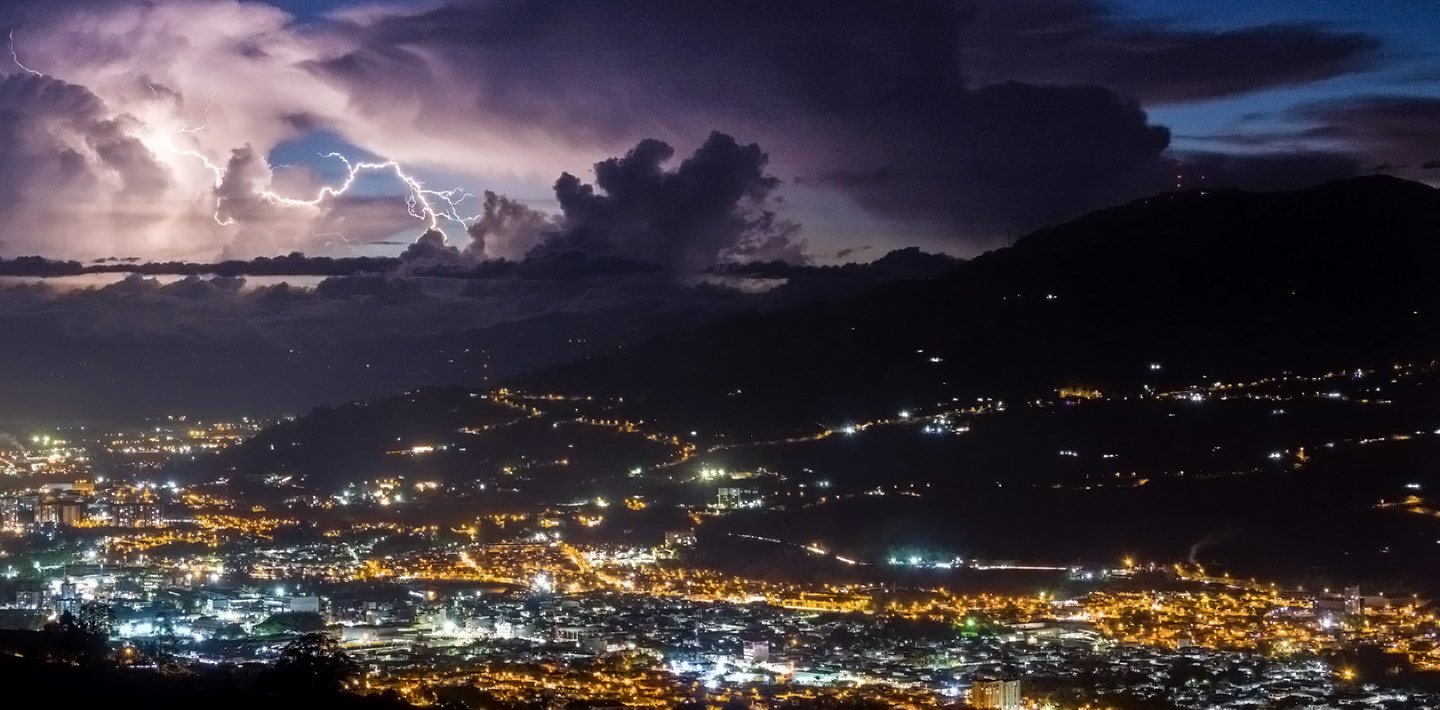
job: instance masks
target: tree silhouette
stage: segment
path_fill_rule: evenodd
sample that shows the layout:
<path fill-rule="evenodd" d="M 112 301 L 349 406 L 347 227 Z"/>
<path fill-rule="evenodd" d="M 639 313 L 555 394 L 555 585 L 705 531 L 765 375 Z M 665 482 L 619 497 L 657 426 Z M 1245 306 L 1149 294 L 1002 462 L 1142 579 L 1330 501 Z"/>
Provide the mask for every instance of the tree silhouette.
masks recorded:
<path fill-rule="evenodd" d="M 265 636 L 299 633 L 313 633 L 321 631 L 325 625 L 324 618 L 313 612 L 282 612 L 272 615 L 255 626 L 253 631 L 256 635 Z"/>
<path fill-rule="evenodd" d="M 80 606 L 75 616 L 75 623 L 86 632 L 108 638 L 113 631 L 115 616 L 114 610 L 111 606 L 97 602 L 87 602 Z"/>
<path fill-rule="evenodd" d="M 360 673 L 359 665 L 339 648 L 338 642 L 328 634 L 321 632 L 304 634 L 286 645 L 269 675 L 272 683 L 279 689 L 290 692 L 335 693 L 342 689 L 345 683 Z"/>
<path fill-rule="evenodd" d="M 52 661 L 77 665 L 95 666 L 104 663 L 108 654 L 108 636 L 83 623 L 67 610 L 56 620 L 48 623 L 41 629 L 41 642 L 39 646 L 44 657 Z"/>

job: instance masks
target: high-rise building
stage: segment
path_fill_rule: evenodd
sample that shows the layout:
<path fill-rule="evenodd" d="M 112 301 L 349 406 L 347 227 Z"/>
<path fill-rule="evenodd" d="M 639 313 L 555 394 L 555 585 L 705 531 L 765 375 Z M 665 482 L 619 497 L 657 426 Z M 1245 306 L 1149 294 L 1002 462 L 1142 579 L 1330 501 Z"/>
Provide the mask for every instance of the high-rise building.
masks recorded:
<path fill-rule="evenodd" d="M 763 499 L 755 489 L 728 487 L 720 487 L 717 493 L 717 507 L 723 509 L 756 508 L 762 507 Z"/>
<path fill-rule="evenodd" d="M 23 588 L 16 591 L 14 604 L 16 608 L 27 609 L 42 609 L 47 605 L 49 597 L 46 589 L 40 588 Z"/>
<path fill-rule="evenodd" d="M 23 531 L 24 525 L 22 518 L 22 512 L 26 511 L 27 507 L 21 499 L 16 497 L 2 497 L 0 501 L 0 532 L 18 533 Z"/>
<path fill-rule="evenodd" d="M 1345 614 L 1357 615 L 1362 613 L 1364 604 L 1359 585 L 1353 585 L 1345 588 L 1344 600 L 1345 604 Z"/>
<path fill-rule="evenodd" d="M 754 664 L 765 663 L 769 661 L 770 646 L 768 641 L 759 640 L 757 641 L 746 641 L 742 648 L 742 657 L 746 662 Z"/>
<path fill-rule="evenodd" d="M 78 593 L 78 587 L 74 581 L 66 580 L 60 586 L 59 594 L 56 600 L 56 612 L 60 614 L 67 612 L 74 614 L 79 611 L 81 600 Z"/>
<path fill-rule="evenodd" d="M 984 710 L 1021 710 L 1021 700 L 1020 681 L 1016 679 L 988 679 L 974 681 L 970 690 L 970 705 L 976 708 Z"/>
<path fill-rule="evenodd" d="M 70 499 L 53 499 L 40 502 L 35 509 L 35 522 L 39 525 L 76 526 L 83 520 L 85 512 L 85 504 L 81 501 Z"/>
<path fill-rule="evenodd" d="M 160 526 L 161 522 L 158 505 L 153 502 L 127 502 L 115 503 L 110 506 L 111 519 L 114 525 L 127 528 L 150 527 Z"/>

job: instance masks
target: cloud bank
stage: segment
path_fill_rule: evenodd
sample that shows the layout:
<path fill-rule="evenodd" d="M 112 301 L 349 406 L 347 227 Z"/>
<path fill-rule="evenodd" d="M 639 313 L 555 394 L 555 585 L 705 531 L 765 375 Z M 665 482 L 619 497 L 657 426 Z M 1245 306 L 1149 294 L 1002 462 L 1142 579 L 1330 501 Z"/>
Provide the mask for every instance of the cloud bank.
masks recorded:
<path fill-rule="evenodd" d="M 535 249 L 567 248 L 692 269 L 732 256 L 803 259 L 791 206 L 776 199 L 779 183 L 796 182 L 831 222 L 807 229 L 805 240 L 819 251 L 849 250 L 883 235 L 835 235 L 862 214 L 899 234 L 920 235 L 970 252 L 1093 208 L 1172 186 L 1174 159 L 1168 129 L 1151 121 L 1146 108 L 1298 86 L 1367 70 L 1384 59 L 1377 37 L 1317 24 L 1276 24 L 1209 31 L 1123 17 L 1097 1 L 1053 0 L 987 3 L 790 0 L 688 5 L 640 0 L 625 8 L 557 0 L 455 0 L 420 9 L 371 5 L 303 23 L 263 1 L 170 0 L 57 3 L 16 0 L 0 10 L 0 20 L 17 29 L 16 56 L 40 77 L 14 66 L 0 96 L 6 117 L 0 256 L 34 253 L 63 257 L 240 258 L 418 237 L 430 227 L 405 204 L 406 184 L 369 182 L 347 196 L 307 200 L 338 180 L 333 160 L 315 156 L 287 165 L 270 165 L 271 154 L 324 134 L 368 157 L 397 160 L 436 190 L 466 186 L 445 243 L 473 258 L 521 259 Z M 1211 158 L 1238 182 L 1294 186 L 1372 161 L 1370 153 L 1397 140 L 1404 126 L 1372 114 L 1365 121 L 1336 114 L 1336 147 L 1275 150 L 1256 162 L 1225 151 Z M 691 160 L 747 160 L 743 149 L 726 155 L 706 137 L 716 131 L 763 145 L 765 161 L 739 184 L 685 174 Z M 648 171 L 671 206 L 634 201 L 632 184 Z M 657 145 L 703 148 L 672 171 Z M 552 196 L 543 188 L 564 171 L 576 175 Z M 750 203 L 728 213 L 719 209 L 734 193 Z M 600 161 L 610 173 L 579 176 L 578 169 Z M 682 204 L 696 212 L 682 225 L 673 209 Z"/>

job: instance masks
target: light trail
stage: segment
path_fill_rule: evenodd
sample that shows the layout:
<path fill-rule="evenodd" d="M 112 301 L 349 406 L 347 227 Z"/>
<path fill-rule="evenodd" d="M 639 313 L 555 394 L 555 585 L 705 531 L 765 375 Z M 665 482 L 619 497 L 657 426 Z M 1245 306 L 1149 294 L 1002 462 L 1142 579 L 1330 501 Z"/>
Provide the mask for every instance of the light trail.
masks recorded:
<path fill-rule="evenodd" d="M 802 544 L 789 542 L 775 538 L 743 533 L 727 533 L 727 536 L 801 549 L 812 555 L 833 559 L 848 565 L 869 565 L 870 563 L 843 556 L 826 550 L 814 544 Z"/>

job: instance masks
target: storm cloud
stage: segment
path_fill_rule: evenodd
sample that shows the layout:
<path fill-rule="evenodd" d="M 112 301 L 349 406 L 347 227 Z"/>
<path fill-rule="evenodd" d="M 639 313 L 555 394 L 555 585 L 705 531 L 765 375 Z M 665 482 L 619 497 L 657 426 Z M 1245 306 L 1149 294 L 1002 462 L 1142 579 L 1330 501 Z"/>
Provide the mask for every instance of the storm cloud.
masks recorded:
<path fill-rule="evenodd" d="M 518 261 L 487 260 L 435 277 L 388 260 L 289 257 L 222 264 L 136 265 L 140 268 L 199 269 L 209 267 L 229 273 L 256 272 L 255 276 L 159 276 L 73 272 L 81 264 L 18 260 L 0 263 L 0 331 L 26 334 L 0 347 L 0 399 L 32 421 L 49 416 L 146 416 L 162 413 L 279 413 L 436 383 L 484 384 L 534 368 L 644 339 L 679 321 L 700 322 L 726 314 L 841 297 L 883 281 L 928 276 L 952 264 L 948 258 L 909 253 L 869 265 L 823 269 L 776 264 L 763 293 L 683 282 L 652 265 L 614 256 L 561 252 Z M 308 270 L 349 275 L 303 278 L 270 275 Z"/>
<path fill-rule="evenodd" d="M 419 101 L 434 116 L 469 114 L 475 105 L 492 121 L 539 130 L 576 147 L 611 146 L 637 133 L 680 144 L 712 129 L 759 138 L 772 152 L 776 174 L 847 195 L 872 213 L 982 247 L 1104 204 L 1169 187 L 1168 132 L 1150 123 L 1139 101 L 1201 100 L 1314 81 L 1362 70 L 1376 60 L 1380 42 L 1372 36 L 1314 25 L 1269 25 L 1226 31 L 1177 30 L 1162 24 L 1119 19 L 1099 3 L 1064 0 L 966 4 L 947 2 L 874 3 L 850 2 L 757 2 L 680 8 L 665 2 L 632 2 L 622 14 L 602 5 L 555 2 L 460 2 L 384 22 L 358 21 L 347 29 L 358 47 L 318 67 L 328 76 L 351 87 L 377 87 L 363 102 Z M 460 93 L 424 90 L 461 75 L 468 79 Z"/>
<path fill-rule="evenodd" d="M 321 131 L 363 152 L 468 182 L 459 186 L 490 193 L 448 242 L 473 257 L 516 259 L 552 239 L 547 196 L 514 200 L 514 182 L 541 187 L 565 170 L 609 193 L 577 169 L 651 138 L 670 146 L 697 146 L 713 131 L 757 141 L 768 152 L 767 174 L 805 187 L 763 210 L 774 215 L 771 225 L 754 223 L 732 252 L 758 258 L 803 258 L 798 239 L 782 228 L 792 209 L 832 218 L 804 236 L 827 253 L 857 245 L 920 238 L 971 253 L 1052 221 L 1171 186 L 1168 131 L 1150 120 L 1145 108 L 1315 83 L 1371 68 L 1385 56 L 1378 38 L 1317 23 L 1264 24 L 1213 31 L 1124 16 L 1091 0 L 1024 0 L 1013 3 L 794 1 L 678 5 L 660 0 L 630 2 L 622 13 L 604 4 L 538 0 L 455 0 L 426 8 L 374 6 L 337 12 L 303 24 L 267 3 L 213 0 L 60 4 L 20 1 L 0 11 L 0 18 L 20 27 L 25 63 L 91 91 L 139 146 L 114 144 L 110 160 L 152 159 L 171 188 L 165 203 L 141 202 L 141 214 L 159 204 L 167 225 L 137 227 L 116 217 L 107 233 L 149 247 L 146 257 L 248 256 L 415 236 L 424 231 L 399 202 L 332 200 L 313 206 L 256 201 L 254 190 L 308 196 L 326 182 L 311 167 L 266 165 L 271 150 Z M 725 253 L 705 236 L 656 242 L 655 261 L 670 267 Z M 82 229 L 70 255 L 104 256 L 104 229 Z M 223 167 L 247 150 L 253 153 L 220 186 L 199 156 Z M 40 241 L 63 239 L 0 234 L 11 256 Z M 851 214 L 872 216 L 882 228 L 857 232 Z M 565 214 L 567 239 L 583 241 L 582 226 Z M 43 185 L 66 176 L 38 174 L 31 181 Z M 453 240 L 468 226 L 469 244 Z"/>
<path fill-rule="evenodd" d="M 168 219 L 161 202 L 168 189 L 167 173 L 130 131 L 132 121 L 122 116 L 113 116 L 102 100 L 85 88 L 48 77 L 22 73 L 0 77 L 0 235 L 9 250 L 36 249 L 53 244 L 56 237 L 107 242 L 118 252 L 141 246 L 124 238 L 150 225 Z M 55 226 L 63 226 L 69 235 L 53 234 Z"/>
<path fill-rule="evenodd" d="M 485 191 L 483 197 L 483 210 L 479 218 L 466 229 L 472 240 L 465 250 L 473 257 L 478 259 L 493 258 L 513 260 L 521 258 L 550 234 L 559 228 L 553 216 L 532 208 L 518 201 L 491 191 Z"/>
<path fill-rule="evenodd" d="M 1294 112 L 1298 119 L 1312 121 L 1318 124 L 1305 131 L 1305 136 L 1361 150 L 1372 161 L 1393 166 L 1400 173 L 1416 179 L 1424 179 L 1425 161 L 1440 151 L 1440 98 L 1425 96 L 1377 95 L 1338 101 L 1322 102 L 1306 106 Z"/>
<path fill-rule="evenodd" d="M 799 245 L 791 241 L 799 226 L 777 219 L 768 206 L 780 180 L 766 173 L 768 157 L 757 144 L 740 145 L 733 137 L 716 132 L 672 171 L 665 168 L 676 151 L 664 141 L 645 139 L 620 158 L 611 158 L 594 165 L 595 184 L 587 184 L 567 172 L 555 182 L 555 192 L 562 211 L 561 227 L 530 252 L 532 256 L 571 251 L 643 258 L 682 272 L 697 272 L 719 261 L 774 252 L 800 260 Z"/>
<path fill-rule="evenodd" d="M 1036 84 L 1088 85 L 1103 86 L 1147 103 L 1169 103 L 1211 99 L 1278 87 L 1304 84 L 1371 68 L 1380 61 L 1381 43 L 1377 38 L 1360 32 L 1342 31 L 1316 23 L 1269 24 L 1216 31 L 1178 29 L 1165 24 L 1127 19 L 1110 7 L 1095 0 L 1007 0 L 1003 2 L 968 2 L 960 42 L 960 65 L 973 82 L 990 83 L 1012 80 Z"/>

